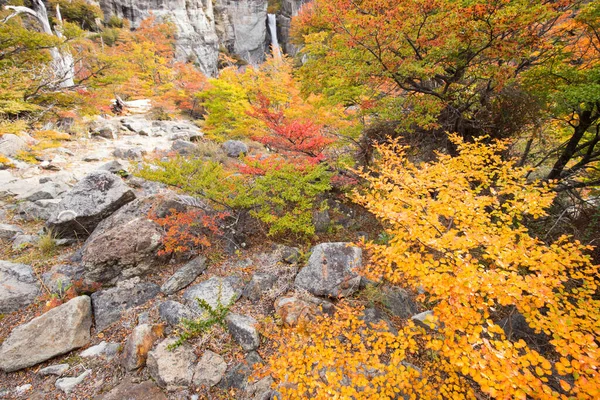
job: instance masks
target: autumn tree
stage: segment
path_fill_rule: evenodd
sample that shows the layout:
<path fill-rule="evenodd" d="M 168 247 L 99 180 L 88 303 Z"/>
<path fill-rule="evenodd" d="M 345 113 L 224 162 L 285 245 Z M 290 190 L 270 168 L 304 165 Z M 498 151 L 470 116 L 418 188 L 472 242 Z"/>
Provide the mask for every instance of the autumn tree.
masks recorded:
<path fill-rule="evenodd" d="M 4 8 L 13 12 L 4 18 L 3 23 L 5 23 L 11 19 L 19 15 L 25 16 L 33 19 L 40 26 L 40 31 L 47 35 L 58 37 L 60 43 L 64 41 L 63 24 L 59 6 L 56 7 L 56 18 L 57 24 L 52 28 L 47 10 L 42 0 L 34 0 L 31 8 L 23 6 L 15 6 L 9 5 Z M 55 86 L 64 88 L 74 86 L 74 60 L 72 55 L 69 50 L 58 46 L 48 47 L 52 59 L 51 63 L 52 77 L 52 82 Z"/>
<path fill-rule="evenodd" d="M 599 185 L 600 181 L 597 168 L 600 160 L 600 73 L 600 6 L 595 2 L 586 2 L 578 9 L 563 15 L 549 34 L 555 38 L 552 49 L 553 55 L 550 61 L 527 72 L 525 82 L 528 88 L 544 102 L 547 113 L 546 127 L 554 133 L 555 148 L 550 151 L 542 151 L 538 157 L 531 157 L 530 164 L 550 164 L 545 178 L 561 180 L 560 190 Z M 528 141 L 524 158 L 531 156 L 530 150 L 535 148 L 534 141 L 540 137 L 534 131 Z"/>
<path fill-rule="evenodd" d="M 365 390 L 380 398 L 394 398 L 401 393 L 413 398 L 476 398 L 478 392 L 496 398 L 597 398 L 600 394 L 598 333 L 600 326 L 598 291 L 598 269 L 585 254 L 589 249 L 564 237 L 549 246 L 532 236 L 524 225 L 524 219 L 542 217 L 555 196 L 549 186 L 530 183 L 525 178 L 527 170 L 501 159 L 506 143 L 465 143 L 455 135 L 450 137 L 457 147 L 457 157 L 439 154 L 436 162 L 415 164 L 409 161 L 405 148 L 395 144 L 379 147 L 381 158 L 376 169 L 362 173 L 370 189 L 356 194 L 356 200 L 376 216 L 386 228 L 387 243 L 369 243 L 365 246 L 373 255 L 366 272 L 369 277 L 412 289 L 434 313 L 424 322 L 430 328 L 421 328 L 409 323 L 399 330 L 397 341 L 385 334 L 378 336 L 368 332 L 353 317 L 343 313 L 338 321 L 324 320 L 302 331 L 295 330 L 281 337 L 280 352 L 271 357 L 272 372 L 285 389 L 286 398 L 336 396 L 340 398 L 357 398 Z M 519 314 L 536 333 L 547 335 L 549 349 L 539 351 L 528 341 L 514 339 L 501 321 Z M 350 355 L 340 354 L 339 348 L 354 348 Z"/>
<path fill-rule="evenodd" d="M 462 2 L 443 0 L 375 1 L 317 0 L 303 8 L 294 26 L 295 36 L 304 47 L 302 51 L 308 57 L 300 72 L 306 92 L 321 93 L 335 101 L 357 106 L 371 118 L 371 123 L 378 121 L 394 121 L 396 132 L 429 139 L 435 138 L 438 146 L 446 142 L 452 152 L 454 146 L 446 140 L 445 132 L 454 132 L 466 139 L 486 135 L 492 138 L 508 137 L 522 132 L 535 122 L 536 104 L 520 87 L 519 76 L 533 66 L 545 62 L 553 53 L 551 30 L 559 19 L 575 2 L 534 2 L 526 0 L 495 1 L 477 0 Z"/>

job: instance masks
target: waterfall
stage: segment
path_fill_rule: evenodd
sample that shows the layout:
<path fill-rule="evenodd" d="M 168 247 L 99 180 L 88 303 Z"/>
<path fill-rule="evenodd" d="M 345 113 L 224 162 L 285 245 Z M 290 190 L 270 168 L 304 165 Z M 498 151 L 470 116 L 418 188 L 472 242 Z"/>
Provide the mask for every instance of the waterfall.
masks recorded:
<path fill-rule="evenodd" d="M 272 53 L 274 57 L 278 59 L 281 58 L 281 52 L 280 47 L 278 41 L 277 35 L 276 14 L 268 14 L 268 24 L 270 32 L 271 37 L 271 41 Z"/>

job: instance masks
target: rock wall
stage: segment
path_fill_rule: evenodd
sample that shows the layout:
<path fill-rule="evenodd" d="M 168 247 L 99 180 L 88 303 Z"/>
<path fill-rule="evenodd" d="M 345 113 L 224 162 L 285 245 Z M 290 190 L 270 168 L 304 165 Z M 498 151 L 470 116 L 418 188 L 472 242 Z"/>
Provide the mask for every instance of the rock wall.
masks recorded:
<path fill-rule="evenodd" d="M 177 55 L 180 60 L 191 60 L 197 63 L 203 72 L 210 76 L 216 75 L 219 51 L 221 47 L 252 64 L 258 64 L 265 59 L 266 23 L 267 0 L 100 0 L 99 3 L 107 19 L 114 15 L 129 20 L 133 28 L 139 27 L 140 22 L 152 14 L 160 19 L 167 19 L 175 23 L 178 29 L 177 42 Z"/>
<path fill-rule="evenodd" d="M 231 54 L 235 54 L 251 64 L 255 65 L 264 61 L 265 57 L 265 49 L 267 26 L 267 0 L 216 0 L 214 9 L 216 22 L 217 33 L 220 44 L 228 50 Z"/>
<path fill-rule="evenodd" d="M 290 43 L 291 18 L 297 15 L 302 5 L 312 1 L 310 0 L 281 0 L 281 7 L 277 16 L 277 32 L 280 45 L 284 53 L 293 56 L 297 53 L 298 49 L 294 45 Z"/>

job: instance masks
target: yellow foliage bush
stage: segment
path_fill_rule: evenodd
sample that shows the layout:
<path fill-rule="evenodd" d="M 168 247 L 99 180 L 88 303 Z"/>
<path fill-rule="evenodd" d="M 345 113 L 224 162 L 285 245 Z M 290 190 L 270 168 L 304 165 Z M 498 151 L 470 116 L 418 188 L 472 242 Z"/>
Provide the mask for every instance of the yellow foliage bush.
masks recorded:
<path fill-rule="evenodd" d="M 284 398 L 300 398 L 316 396 L 323 398 L 391 398 L 389 385 L 412 398 L 475 398 L 479 394 L 505 399 L 600 398 L 600 353 L 597 340 L 600 329 L 600 301 L 598 297 L 598 269 L 584 253 L 589 249 L 564 237 L 549 246 L 530 235 L 523 219 L 542 217 L 555 196 L 549 186 L 527 182 L 525 170 L 501 159 L 500 153 L 506 149 L 506 144 L 463 143 L 453 135 L 459 154 L 456 158 L 440 153 L 436 162 L 416 164 L 409 161 L 403 148 L 395 144 L 379 147 L 381 158 L 376 169 L 361 174 L 369 183 L 369 190 L 355 195 L 355 199 L 375 215 L 386 226 L 387 244 L 366 244 L 373 256 L 366 275 L 422 292 L 419 299 L 433 309 L 435 329 L 416 328 L 409 324 L 399 332 L 396 341 L 369 347 L 373 339 L 360 334 L 356 325 L 346 325 L 345 340 L 338 343 L 336 325 L 352 319 L 345 314 L 316 324 L 302 340 L 295 339 L 298 330 L 283 333 L 278 353 L 270 359 L 271 372 L 278 383 L 284 383 Z M 511 340 L 499 325 L 501 318 L 516 312 L 522 314 L 530 327 L 549 336 L 550 350 L 541 354 L 522 340 Z M 402 356 L 412 353 L 422 372 L 417 378 L 401 366 Z M 339 381 L 325 379 L 314 372 L 322 368 L 346 371 Z M 386 377 L 382 382 L 366 379 L 358 372 L 363 364 Z M 344 355 L 348 340 L 363 342 L 360 352 Z M 378 384 L 378 389 L 352 394 L 347 387 L 360 388 Z M 395 346 L 404 346 L 405 354 L 399 354 Z M 396 366 L 398 373 L 391 371 L 389 366 Z"/>

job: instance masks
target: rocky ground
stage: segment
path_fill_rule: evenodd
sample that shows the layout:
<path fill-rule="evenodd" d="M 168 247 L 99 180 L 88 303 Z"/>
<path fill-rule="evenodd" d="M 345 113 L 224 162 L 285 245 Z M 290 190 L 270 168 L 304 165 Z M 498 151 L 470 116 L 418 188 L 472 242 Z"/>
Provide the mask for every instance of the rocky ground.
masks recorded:
<path fill-rule="evenodd" d="M 248 249 L 232 248 L 177 262 L 159 255 L 162 231 L 148 216 L 150 210 L 161 216 L 173 208 L 186 209 L 191 202 L 166 187 L 127 174 L 143 156 L 196 153 L 209 145 L 210 155 L 225 162 L 249 151 L 246 143 L 206 144 L 199 129 L 187 121 L 150 121 L 144 114 L 93 122 L 90 134 L 45 152 L 36 166 L 15 160 L 15 168 L 0 172 L 0 399 L 181 399 L 218 398 L 271 399 L 276 392 L 269 377 L 257 379 L 252 370 L 273 350 L 259 331 L 264 322 L 274 320 L 291 327 L 302 317 L 333 309 L 332 298 L 357 295 L 367 282 L 355 272 L 363 262 L 362 250 L 348 243 L 324 242 L 305 252 L 298 248 L 270 243 L 254 243 Z M 219 304 L 233 304 L 223 324 L 173 350 L 169 348 L 181 331 L 181 319 L 203 319 L 197 298 L 217 308 Z M 364 298 L 364 305 L 380 304 L 382 310 L 368 309 L 364 318 L 387 319 L 392 325 L 396 318 L 408 318 L 421 311 L 402 290 L 379 288 L 376 300 Z M 0 145 L 0 150 L 9 157 L 30 144 L 13 140 Z M 354 240 L 365 233 L 344 230 L 345 240 Z M 47 235 L 48 228 L 59 238 Z"/>

